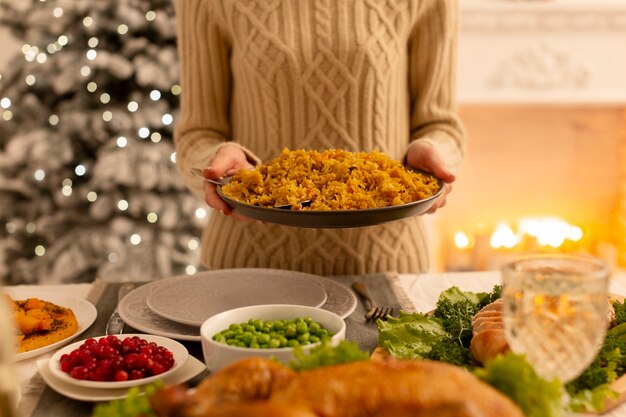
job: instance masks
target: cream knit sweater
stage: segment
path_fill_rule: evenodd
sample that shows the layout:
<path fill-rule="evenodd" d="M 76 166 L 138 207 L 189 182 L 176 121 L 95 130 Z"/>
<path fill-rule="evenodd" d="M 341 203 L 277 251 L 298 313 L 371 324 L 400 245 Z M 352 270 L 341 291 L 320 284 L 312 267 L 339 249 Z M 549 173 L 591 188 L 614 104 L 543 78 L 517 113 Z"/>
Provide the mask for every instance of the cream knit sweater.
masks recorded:
<path fill-rule="evenodd" d="M 282 148 L 311 149 L 343 148 L 352 151 L 379 150 L 398 160 L 403 159 L 411 140 L 428 140 L 437 148 L 451 170 L 457 170 L 464 154 L 465 144 L 463 129 L 455 111 L 455 58 L 458 10 L 457 0 L 177 0 L 176 7 L 182 80 L 181 112 L 176 131 L 177 162 L 186 185 L 203 200 L 202 183 L 188 174 L 190 167 L 203 168 L 219 146 L 227 142 L 236 144 L 246 151 L 251 161 L 266 161 L 277 156 Z M 202 260 L 208 268 L 265 267 L 298 270 L 326 275 L 355 274 L 386 271 L 417 272 L 428 269 L 428 253 L 420 217 L 364 228 L 330 229 L 295 228 L 235 220 L 219 215 L 211 215 L 202 240 Z"/>

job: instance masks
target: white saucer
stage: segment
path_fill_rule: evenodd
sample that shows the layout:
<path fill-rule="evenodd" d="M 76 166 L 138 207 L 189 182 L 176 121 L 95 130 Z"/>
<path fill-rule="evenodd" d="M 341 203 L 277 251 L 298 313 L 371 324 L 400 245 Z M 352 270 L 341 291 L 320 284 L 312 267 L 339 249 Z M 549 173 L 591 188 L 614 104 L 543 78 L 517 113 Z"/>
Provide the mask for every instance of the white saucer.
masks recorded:
<path fill-rule="evenodd" d="M 92 402 L 101 402 L 124 398 L 128 395 L 128 388 L 110 389 L 102 389 L 76 386 L 63 381 L 56 377 L 51 371 L 48 363 L 49 359 L 41 359 L 36 364 L 40 374 L 49 387 L 58 393 L 65 396 L 79 401 Z M 198 375 L 206 369 L 204 363 L 190 355 L 184 366 L 176 372 L 163 379 L 165 385 L 173 385 L 183 383 L 193 378 Z"/>

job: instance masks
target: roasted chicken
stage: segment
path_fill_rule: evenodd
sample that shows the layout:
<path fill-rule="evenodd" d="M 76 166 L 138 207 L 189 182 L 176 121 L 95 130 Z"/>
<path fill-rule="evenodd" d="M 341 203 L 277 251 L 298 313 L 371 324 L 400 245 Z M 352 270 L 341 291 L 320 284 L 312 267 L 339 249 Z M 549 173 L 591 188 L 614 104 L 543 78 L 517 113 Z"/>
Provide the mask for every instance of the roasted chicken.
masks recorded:
<path fill-rule="evenodd" d="M 151 398 L 153 408 L 160 417 L 230 417 L 235 416 L 262 417 L 266 416 L 285 417 L 363 417 L 367 416 L 386 417 L 523 417 L 522 413 L 512 401 L 462 368 L 439 362 L 389 359 L 382 361 L 361 361 L 319 368 L 310 371 L 294 372 L 270 360 L 259 358 L 249 358 L 232 364 L 206 379 L 190 395 L 182 386 L 166 387 Z"/>

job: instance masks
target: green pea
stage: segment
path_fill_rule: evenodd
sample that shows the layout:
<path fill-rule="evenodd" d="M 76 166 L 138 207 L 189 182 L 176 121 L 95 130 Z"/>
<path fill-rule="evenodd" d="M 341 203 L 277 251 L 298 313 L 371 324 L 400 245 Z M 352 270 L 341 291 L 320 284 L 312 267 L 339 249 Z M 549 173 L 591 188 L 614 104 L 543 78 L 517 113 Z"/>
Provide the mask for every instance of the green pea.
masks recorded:
<path fill-rule="evenodd" d="M 272 338 L 271 340 L 270 338 L 269 347 L 272 348 L 276 348 L 280 347 L 280 340 L 276 338 Z"/>
<path fill-rule="evenodd" d="M 298 334 L 303 334 L 308 332 L 308 325 L 304 322 L 300 322 L 296 324 L 296 329 Z"/>
<path fill-rule="evenodd" d="M 305 344 L 309 342 L 310 337 L 310 333 L 306 332 L 297 336 L 297 340 L 302 344 Z"/>
<path fill-rule="evenodd" d="M 312 343 L 318 343 L 320 340 L 320 338 L 314 335 L 311 335 L 309 339 L 309 342 Z"/>
<path fill-rule="evenodd" d="M 251 344 L 254 337 L 252 333 L 249 331 L 243 332 L 242 339 L 246 345 L 250 345 Z"/>
<path fill-rule="evenodd" d="M 270 336 L 268 334 L 264 333 L 260 333 L 257 337 L 258 341 L 261 345 L 266 344 L 268 344 L 270 340 Z"/>
<path fill-rule="evenodd" d="M 229 325 L 229 329 L 234 331 L 240 328 L 240 325 L 236 323 L 234 323 Z"/>
<path fill-rule="evenodd" d="M 320 324 L 316 322 L 313 322 L 309 324 L 309 332 L 312 334 L 316 334 L 321 330 L 321 326 Z"/>
<path fill-rule="evenodd" d="M 297 334 L 297 329 L 295 324 L 289 324 L 286 328 L 285 335 L 286 337 L 291 338 L 296 336 Z"/>
<path fill-rule="evenodd" d="M 260 347 L 259 343 L 255 341 L 255 342 L 250 343 L 249 346 L 250 348 L 254 348 L 256 349 L 260 348 Z"/>

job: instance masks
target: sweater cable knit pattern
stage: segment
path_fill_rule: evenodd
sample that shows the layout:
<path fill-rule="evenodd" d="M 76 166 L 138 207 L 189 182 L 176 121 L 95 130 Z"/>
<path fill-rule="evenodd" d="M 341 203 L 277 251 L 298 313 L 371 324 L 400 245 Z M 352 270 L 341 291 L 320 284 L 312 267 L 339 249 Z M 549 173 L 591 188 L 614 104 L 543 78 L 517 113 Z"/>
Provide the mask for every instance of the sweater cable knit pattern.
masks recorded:
<path fill-rule="evenodd" d="M 241 147 L 253 162 L 266 161 L 277 156 L 281 149 L 316 149 L 341 148 L 353 151 L 379 150 L 398 160 L 403 158 L 411 140 L 427 140 L 436 147 L 453 170 L 459 166 L 465 147 L 463 130 L 454 109 L 454 59 L 457 25 L 457 3 L 448 0 L 176 0 L 182 81 L 181 114 L 176 130 L 177 162 L 186 184 L 199 198 L 203 198 L 202 183 L 188 174 L 190 167 L 203 168 L 217 148 L 227 142 Z M 371 227 L 348 229 L 306 229 L 238 221 L 212 214 L 203 237 L 203 261 L 211 268 L 244 267 L 266 267 L 292 269 L 328 275 L 387 271 L 418 272 L 428 268 L 427 249 L 420 219 L 414 218 Z"/>

